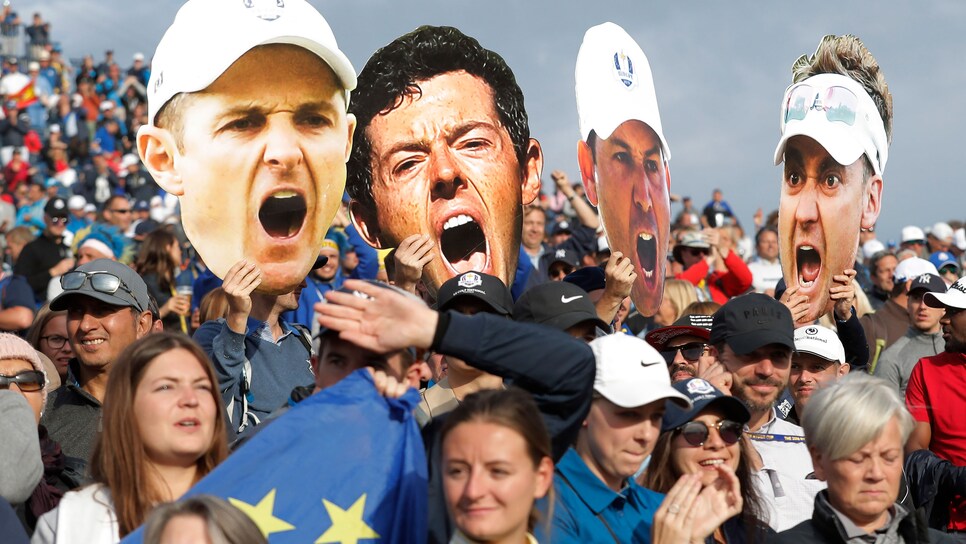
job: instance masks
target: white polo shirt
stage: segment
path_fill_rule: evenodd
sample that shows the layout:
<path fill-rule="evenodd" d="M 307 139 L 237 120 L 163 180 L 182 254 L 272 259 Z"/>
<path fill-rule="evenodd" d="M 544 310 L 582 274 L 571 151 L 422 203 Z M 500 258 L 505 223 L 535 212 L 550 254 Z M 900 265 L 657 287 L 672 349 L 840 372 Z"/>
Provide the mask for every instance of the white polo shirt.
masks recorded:
<path fill-rule="evenodd" d="M 781 532 L 811 518 L 814 506 L 814 498 L 818 491 L 826 488 L 826 483 L 814 478 L 812 462 L 804 440 L 804 433 L 801 427 L 776 417 L 773 408 L 770 420 L 757 431 L 746 433 L 762 459 L 763 468 L 753 474 L 755 484 L 766 505 L 769 525 L 776 531 Z"/>

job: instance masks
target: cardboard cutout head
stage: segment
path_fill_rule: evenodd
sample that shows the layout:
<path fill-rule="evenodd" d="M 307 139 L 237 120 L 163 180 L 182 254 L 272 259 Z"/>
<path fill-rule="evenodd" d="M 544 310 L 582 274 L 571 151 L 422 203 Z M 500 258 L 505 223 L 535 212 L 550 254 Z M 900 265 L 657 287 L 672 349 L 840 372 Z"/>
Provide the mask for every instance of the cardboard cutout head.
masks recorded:
<path fill-rule="evenodd" d="M 274 294 L 290 292 L 305 278 L 318 255 L 324 235 L 339 206 L 355 122 L 347 112 L 349 93 L 355 86 L 355 71 L 339 47 L 325 19 L 305 0 L 191 0 L 182 7 L 156 49 L 148 89 L 149 123 L 138 131 L 138 148 L 141 158 L 161 188 L 179 198 L 184 231 L 208 267 L 221 278 L 242 257 L 255 262 L 264 274 L 259 291 Z"/>
<path fill-rule="evenodd" d="M 369 244 L 378 248 L 396 247 L 405 238 L 416 233 L 430 236 L 434 256 L 423 269 L 423 280 L 433 293 L 448 279 L 469 270 L 495 275 L 508 285 L 512 283 L 519 253 L 523 205 L 532 202 L 539 192 L 543 156 L 538 142 L 530 137 L 522 91 L 504 60 L 455 28 L 425 26 L 399 38 L 374 53 L 360 73 L 351 111 L 359 121 L 359 134 L 349 162 L 348 188 L 352 221 Z"/>
<path fill-rule="evenodd" d="M 809 298 L 809 309 L 799 323 L 810 323 L 832 309 L 829 289 L 833 287 L 833 277 L 854 266 L 860 230 L 873 228 L 880 211 L 884 171 L 891 137 L 891 96 L 875 60 L 858 39 L 851 36 L 828 37 L 822 40 L 816 55 L 799 59 L 794 68 L 795 82 L 786 90 L 781 109 L 781 137 L 775 153 L 775 165 L 785 162 L 779 209 L 780 258 L 786 285 Z M 839 55 L 864 58 L 851 74 L 839 59 Z M 860 78 L 874 83 L 868 88 L 857 82 Z"/>
<path fill-rule="evenodd" d="M 667 246 L 670 228 L 669 175 L 668 164 L 670 153 L 664 136 L 648 60 L 639 46 L 621 27 L 612 23 L 605 23 L 587 30 L 579 52 L 575 71 L 577 104 L 582 139 L 578 144 L 578 160 L 585 189 L 590 202 L 598 208 L 610 249 L 621 253 L 632 260 L 637 277 L 631 291 L 631 297 L 641 315 L 652 316 L 659 310 L 663 296 Z"/>

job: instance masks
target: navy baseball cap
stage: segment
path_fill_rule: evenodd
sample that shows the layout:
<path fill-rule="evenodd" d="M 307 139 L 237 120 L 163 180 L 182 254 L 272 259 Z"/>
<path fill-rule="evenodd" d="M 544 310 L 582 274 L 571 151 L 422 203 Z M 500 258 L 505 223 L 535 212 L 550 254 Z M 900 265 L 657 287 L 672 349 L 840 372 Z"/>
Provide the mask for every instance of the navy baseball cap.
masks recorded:
<path fill-rule="evenodd" d="M 441 312 L 451 308 L 460 297 L 470 297 L 475 298 L 483 302 L 497 314 L 507 316 L 511 314 L 513 305 L 511 293 L 504 283 L 497 277 L 487 274 L 473 271 L 469 271 L 449 279 L 441 285 L 438 293 L 436 309 Z"/>
<path fill-rule="evenodd" d="M 709 341 L 712 345 L 725 341 L 737 355 L 745 355 L 765 345 L 774 344 L 784 345 L 794 352 L 794 324 L 790 310 L 782 303 L 766 295 L 757 292 L 733 298 L 715 312 L 712 318 L 712 325 Z"/>
<path fill-rule="evenodd" d="M 702 378 L 693 378 L 675 383 L 671 386 L 685 395 L 691 402 L 691 409 L 685 409 L 676 403 L 667 403 L 665 414 L 662 421 L 662 432 L 676 429 L 698 417 L 701 412 L 711 407 L 719 408 L 724 414 L 725 418 L 745 425 L 750 419 L 750 414 L 746 406 L 736 398 L 726 395 Z"/>
<path fill-rule="evenodd" d="M 589 293 L 593 291 L 605 288 L 606 278 L 604 270 L 597 266 L 591 266 L 578 269 L 564 277 L 563 281 L 576 285 Z"/>

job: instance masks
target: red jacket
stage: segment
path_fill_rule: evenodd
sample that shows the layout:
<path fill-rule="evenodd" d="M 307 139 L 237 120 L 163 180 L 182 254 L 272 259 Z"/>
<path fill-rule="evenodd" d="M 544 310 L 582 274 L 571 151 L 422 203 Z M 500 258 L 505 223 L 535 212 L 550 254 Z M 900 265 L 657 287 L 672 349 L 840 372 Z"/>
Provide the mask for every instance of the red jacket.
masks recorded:
<path fill-rule="evenodd" d="M 677 274 L 674 278 L 688 281 L 699 288 L 704 288 L 710 295 L 713 301 L 724 305 L 732 297 L 745 293 L 750 289 L 753 279 L 751 272 L 743 260 L 734 251 L 729 251 L 728 255 L 723 259 L 728 272 L 715 271 L 709 275 L 709 267 L 707 261 L 703 260 L 693 265 L 682 273 Z M 706 279 L 704 286 L 700 283 Z"/>

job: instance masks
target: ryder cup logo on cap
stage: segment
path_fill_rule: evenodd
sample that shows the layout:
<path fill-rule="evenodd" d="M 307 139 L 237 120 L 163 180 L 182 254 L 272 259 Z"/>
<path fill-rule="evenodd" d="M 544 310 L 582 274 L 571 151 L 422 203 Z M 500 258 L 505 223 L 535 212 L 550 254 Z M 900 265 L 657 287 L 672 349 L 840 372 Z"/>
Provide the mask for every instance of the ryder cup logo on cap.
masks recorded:
<path fill-rule="evenodd" d="M 356 87 L 356 73 L 348 59 L 338 47 L 334 34 L 323 16 L 305 0 L 189 0 L 179 10 L 173 22 L 160 41 L 152 61 L 152 71 L 148 87 L 148 105 L 149 123 L 154 124 L 161 108 L 177 94 L 201 91 L 218 79 L 233 63 L 254 47 L 270 44 L 288 44 L 301 47 L 315 54 L 331 68 L 345 90 L 346 104 L 348 108 L 349 91 Z M 271 77 L 270 73 L 257 76 Z"/>
<path fill-rule="evenodd" d="M 589 28 L 585 34 L 577 58 L 575 72 L 575 86 L 577 107 L 582 141 L 586 141 L 592 130 L 600 139 L 607 139 L 619 125 L 628 120 L 638 120 L 648 125 L 659 137 L 662 143 L 665 159 L 670 159 L 670 151 L 663 132 L 649 61 L 640 47 L 622 27 L 610 22 Z"/>
<path fill-rule="evenodd" d="M 849 166 L 865 154 L 877 175 L 883 175 L 888 156 L 888 141 L 883 121 L 873 100 L 859 83 L 848 77 L 839 74 L 823 73 L 811 77 L 786 89 L 781 109 L 780 126 L 781 137 L 775 152 L 774 161 L 777 166 L 783 162 L 786 142 L 794 136 L 803 135 L 816 140 L 840 165 Z"/>
<path fill-rule="evenodd" d="M 480 275 L 474 272 L 468 272 L 459 278 L 458 283 L 459 286 L 465 288 L 472 288 L 479 287 L 482 283 L 482 279 Z"/>

